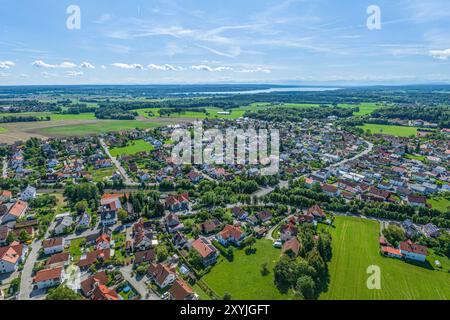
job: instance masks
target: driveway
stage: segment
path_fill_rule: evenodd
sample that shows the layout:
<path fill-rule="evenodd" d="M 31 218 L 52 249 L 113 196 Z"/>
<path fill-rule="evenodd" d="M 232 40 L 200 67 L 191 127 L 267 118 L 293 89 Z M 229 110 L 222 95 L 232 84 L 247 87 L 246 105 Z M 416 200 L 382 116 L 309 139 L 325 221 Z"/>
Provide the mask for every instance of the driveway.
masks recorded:
<path fill-rule="evenodd" d="M 139 279 L 135 278 L 137 277 L 132 276 L 132 265 L 127 266 L 123 267 L 120 270 L 125 280 L 129 282 L 138 292 L 141 296 L 143 301 L 144 300 L 161 300 L 159 296 L 152 292 L 148 287 L 146 283 L 147 277 L 145 276 Z"/>

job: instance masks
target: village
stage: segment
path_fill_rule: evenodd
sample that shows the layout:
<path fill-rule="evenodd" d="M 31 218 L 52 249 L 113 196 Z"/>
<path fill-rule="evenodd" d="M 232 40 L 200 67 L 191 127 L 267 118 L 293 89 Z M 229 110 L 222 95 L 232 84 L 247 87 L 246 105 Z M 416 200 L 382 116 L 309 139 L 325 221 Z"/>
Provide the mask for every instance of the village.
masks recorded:
<path fill-rule="evenodd" d="M 172 299 L 176 300 L 223 299 L 201 278 L 223 259 L 232 261 L 235 250 L 242 250 L 251 255 L 256 241 L 269 240 L 280 255 L 299 256 L 304 248 L 299 232 L 304 228 L 322 229 L 333 225 L 336 216 L 353 216 L 380 221 L 380 254 L 389 257 L 426 263 L 429 247 L 419 244 L 448 233 L 448 211 L 441 213 L 430 205 L 430 199 L 443 198 L 450 192 L 450 175 L 448 169 L 450 154 L 448 137 L 428 139 L 426 135 L 413 138 L 403 138 L 384 135 L 360 136 L 340 127 L 335 118 L 294 123 L 271 123 L 266 121 L 242 118 L 235 120 L 210 119 L 204 122 L 205 128 L 242 128 L 250 126 L 257 128 L 279 129 L 282 143 L 279 173 L 274 176 L 260 176 L 258 168 L 247 164 L 173 165 L 170 150 L 175 142 L 170 140 L 172 130 L 176 128 L 190 129 L 193 124 L 180 124 L 153 129 L 125 131 L 81 138 L 55 138 L 45 141 L 34 139 L 5 146 L 0 213 L 0 296 L 4 299 L 43 299 L 57 288 L 65 288 L 87 299 L 97 300 Z M 323 235 L 317 232 L 314 237 L 317 242 Z M 440 260 L 430 261 L 439 268 Z M 401 236 L 392 236 L 394 228 Z"/>

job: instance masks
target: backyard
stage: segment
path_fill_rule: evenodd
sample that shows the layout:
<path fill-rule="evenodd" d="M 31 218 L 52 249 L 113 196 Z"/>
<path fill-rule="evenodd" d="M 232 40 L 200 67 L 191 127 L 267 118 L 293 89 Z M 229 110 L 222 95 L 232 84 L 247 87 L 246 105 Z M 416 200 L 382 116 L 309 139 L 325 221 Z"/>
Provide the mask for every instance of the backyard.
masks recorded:
<path fill-rule="evenodd" d="M 114 148 L 110 150 L 111 156 L 116 157 L 122 155 L 132 155 L 136 154 L 140 152 L 148 152 L 154 150 L 153 146 L 147 142 L 143 140 L 134 140 L 136 141 L 131 141 L 129 145 L 125 147 L 119 148 Z"/>
<path fill-rule="evenodd" d="M 272 241 L 263 239 L 265 240 L 258 240 L 254 246 L 257 250 L 255 255 L 246 255 L 244 250 L 234 250 L 234 260 L 231 262 L 221 258 L 217 265 L 213 267 L 212 271 L 201 279 L 221 297 L 226 293 L 231 294 L 232 299 L 248 300 L 250 299 L 273 300 L 284 300 L 293 298 L 289 295 L 281 294 L 274 283 L 273 268 L 280 257 L 281 251 L 272 247 Z M 262 263 L 268 263 L 270 274 L 265 276 L 261 275 L 260 271 Z"/>

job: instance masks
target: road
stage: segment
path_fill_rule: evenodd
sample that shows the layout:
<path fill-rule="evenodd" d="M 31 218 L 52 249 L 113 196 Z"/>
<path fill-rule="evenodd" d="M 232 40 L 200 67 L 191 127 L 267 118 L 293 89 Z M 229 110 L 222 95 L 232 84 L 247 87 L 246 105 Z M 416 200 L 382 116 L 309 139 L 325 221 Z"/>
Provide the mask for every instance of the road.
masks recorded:
<path fill-rule="evenodd" d="M 347 163 L 348 162 L 356 160 L 368 154 L 372 151 L 374 146 L 371 142 L 364 140 L 365 142 L 368 146 L 368 148 L 364 150 L 364 151 L 353 157 L 348 159 L 345 159 L 337 163 L 330 166 L 331 167 L 337 167 Z"/>
<path fill-rule="evenodd" d="M 146 278 L 146 276 L 143 277 L 139 280 L 132 276 L 132 266 L 130 265 L 128 266 L 122 267 L 120 270 L 125 280 L 129 282 L 138 292 L 141 296 L 142 300 L 161 300 L 159 296 L 154 293 L 150 290 L 145 282 Z"/>
<path fill-rule="evenodd" d="M 132 180 L 127 173 L 115 156 L 114 158 L 111 154 L 108 147 L 105 142 L 103 138 L 100 138 L 100 143 L 106 154 L 111 160 L 116 167 L 123 178 L 126 186 L 135 186 L 140 185 L 137 183 L 132 181 Z"/>

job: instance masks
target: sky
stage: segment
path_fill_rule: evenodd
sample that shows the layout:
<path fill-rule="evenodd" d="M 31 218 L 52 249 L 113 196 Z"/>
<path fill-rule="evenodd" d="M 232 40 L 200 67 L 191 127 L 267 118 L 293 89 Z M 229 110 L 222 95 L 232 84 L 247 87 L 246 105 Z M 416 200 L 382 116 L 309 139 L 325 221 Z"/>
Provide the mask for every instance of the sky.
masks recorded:
<path fill-rule="evenodd" d="M 179 0 L 2 0 L 0 4 L 0 85 L 90 84 L 265 83 L 310 85 L 327 84 L 373 84 L 450 83 L 450 1 L 446 0 Z"/>

